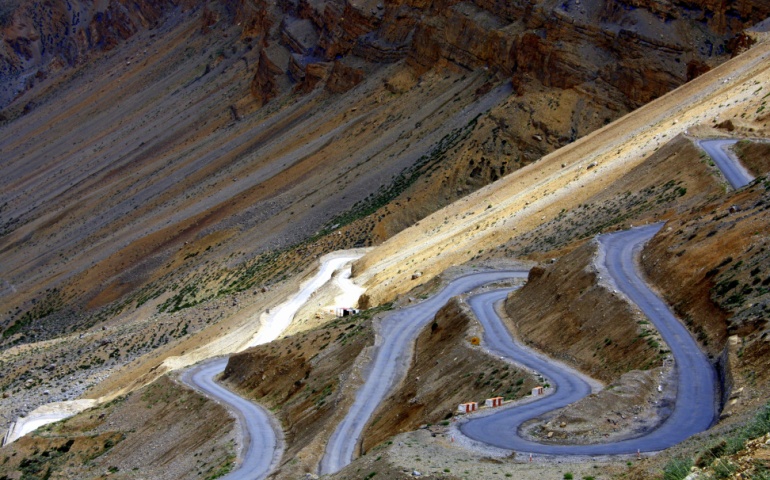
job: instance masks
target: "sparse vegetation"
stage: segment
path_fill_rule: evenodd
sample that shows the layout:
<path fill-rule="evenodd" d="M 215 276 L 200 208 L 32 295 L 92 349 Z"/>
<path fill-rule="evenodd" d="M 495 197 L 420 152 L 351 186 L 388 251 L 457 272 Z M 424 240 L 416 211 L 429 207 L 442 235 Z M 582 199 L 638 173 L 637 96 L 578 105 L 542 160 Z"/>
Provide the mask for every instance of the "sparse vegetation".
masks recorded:
<path fill-rule="evenodd" d="M 372 214 L 395 199 L 415 183 L 420 178 L 425 175 L 430 175 L 441 163 L 449 152 L 468 137 L 476 126 L 479 117 L 477 114 L 465 127 L 454 130 L 441 139 L 429 154 L 421 156 L 412 166 L 408 167 L 392 180 L 391 185 L 381 187 L 378 192 L 372 194 L 364 200 L 355 204 L 352 209 L 334 218 L 328 222 L 317 236 L 327 235 L 338 228 L 349 224 L 356 220 Z"/>

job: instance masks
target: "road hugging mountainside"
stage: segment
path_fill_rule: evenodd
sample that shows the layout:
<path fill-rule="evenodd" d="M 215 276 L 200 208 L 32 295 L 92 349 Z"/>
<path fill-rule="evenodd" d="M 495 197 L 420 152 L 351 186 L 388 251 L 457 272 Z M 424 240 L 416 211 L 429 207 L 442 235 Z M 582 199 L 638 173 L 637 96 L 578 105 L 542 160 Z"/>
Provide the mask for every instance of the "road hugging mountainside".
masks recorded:
<path fill-rule="evenodd" d="M 224 403 L 237 415 L 243 431 L 245 448 L 242 454 L 242 462 L 238 469 L 223 477 L 229 480 L 252 480 L 265 478 L 271 472 L 281 459 L 283 452 L 283 442 L 280 427 L 263 408 L 221 386 L 215 379 L 225 368 L 228 358 L 219 358 L 204 363 L 188 370 L 181 376 L 184 383 Z"/>
<path fill-rule="evenodd" d="M 579 400 L 591 392 L 590 385 L 561 366 L 514 343 L 492 306 L 506 295 L 507 291 L 485 294 L 472 300 L 471 305 L 487 331 L 486 338 L 492 350 L 538 371 L 555 382 L 557 391 L 543 400 L 470 421 L 461 426 L 461 431 L 469 437 L 498 447 L 531 453 L 565 455 L 627 454 L 642 451 L 657 451 L 667 448 L 711 427 L 717 416 L 718 406 L 715 370 L 688 330 L 673 314 L 669 308 L 646 284 L 637 268 L 636 259 L 643 245 L 659 231 L 662 223 L 599 236 L 600 249 L 596 261 L 599 269 L 608 272 L 611 282 L 647 315 L 671 349 L 677 370 L 677 396 L 671 413 L 659 427 L 640 436 L 607 444 L 583 445 L 545 445 L 521 438 L 517 430 L 526 421 Z M 404 343 L 412 343 L 403 329 L 397 333 L 383 328 L 384 346 L 378 351 L 374 367 L 357 396 L 354 404 L 329 441 L 321 466 L 321 473 L 334 473 L 351 461 L 362 432 L 370 417 L 395 382 L 393 369 L 398 357 L 404 355 Z M 725 161 L 716 163 L 728 178 L 727 168 L 742 169 L 735 158 L 725 155 Z M 734 184 L 734 189 L 745 185 L 751 178 L 747 176 Z M 447 289 L 421 306 L 434 302 L 447 294 Z M 389 346 L 396 337 L 401 348 L 396 350 Z M 401 311 L 388 319 L 404 315 Z M 383 374 L 387 380 L 379 382 Z"/>
<path fill-rule="evenodd" d="M 734 189 L 741 188 L 750 182 L 753 178 L 746 168 L 745 168 L 729 154 L 726 150 L 735 144 L 738 140 L 722 139 L 716 139 L 712 140 L 701 140 L 697 142 L 700 147 L 708 153 L 722 172 L 727 180 Z"/>
<path fill-rule="evenodd" d="M 382 338 L 370 367 L 365 383 L 358 391 L 354 402 L 344 419 L 336 428 L 329 441 L 320 468 L 322 474 L 336 472 L 349 463 L 352 459 L 364 428 L 368 423 L 371 416 L 386 395 L 404 374 L 411 356 L 409 349 L 420 330 L 433 318 L 438 310 L 452 297 L 489 283 L 514 278 L 526 278 L 527 271 L 492 271 L 472 274 L 460 277 L 453 281 L 440 292 L 427 300 L 414 306 L 397 311 L 389 315 L 382 322 L 379 334 Z"/>
<path fill-rule="evenodd" d="M 642 246 L 661 228 L 660 224 L 599 236 L 601 250 L 597 260 L 603 263 L 617 287 L 641 308 L 658 329 L 669 346 L 676 363 L 678 384 L 676 402 L 670 415 L 659 428 L 635 438 L 607 444 L 583 445 L 545 445 L 519 437 L 519 427 L 526 421 L 579 400 L 590 392 L 588 384 L 564 371 L 558 364 L 545 360 L 514 342 L 494 310 L 493 303 L 504 298 L 506 291 L 493 292 L 475 297 L 469 303 L 487 331 L 486 339 L 492 350 L 538 371 L 556 384 L 556 392 L 536 402 L 504 410 L 496 414 L 470 420 L 459 428 L 469 437 L 495 446 L 520 452 L 561 455 L 583 455 L 626 454 L 641 451 L 658 451 L 674 445 L 693 435 L 709 428 L 716 418 L 716 375 L 714 369 L 684 325 L 675 318 L 668 307 L 650 290 L 637 272 L 635 258 Z"/>

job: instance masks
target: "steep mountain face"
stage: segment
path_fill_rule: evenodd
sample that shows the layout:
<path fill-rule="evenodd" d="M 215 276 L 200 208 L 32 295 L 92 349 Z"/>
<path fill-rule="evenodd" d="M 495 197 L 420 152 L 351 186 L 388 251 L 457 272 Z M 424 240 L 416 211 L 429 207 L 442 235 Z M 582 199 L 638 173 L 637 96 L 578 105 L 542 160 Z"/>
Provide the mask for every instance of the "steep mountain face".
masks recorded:
<path fill-rule="evenodd" d="M 561 89 L 578 88 L 587 94 L 610 99 L 628 108 L 637 107 L 667 92 L 713 65 L 715 58 L 740 48 L 743 42 L 732 39 L 744 28 L 770 12 L 767 2 L 614 2 L 604 1 L 572 2 L 414 1 L 305 2 L 279 2 L 273 10 L 256 2 L 247 9 L 240 3 L 237 20 L 252 26 L 245 35 L 261 37 L 265 47 L 275 43 L 276 37 L 289 50 L 291 71 L 296 80 L 316 77 L 319 65 L 339 59 L 355 62 L 354 58 L 376 63 L 407 59 L 419 74 L 440 65 L 468 69 L 484 68 L 511 77 L 518 92 L 525 91 L 534 78 L 546 86 Z M 247 10 L 256 16 L 248 18 Z"/>
<path fill-rule="evenodd" d="M 0 35 L 4 41 L 0 44 L 0 107 L 4 107 L 25 90 L 51 76 L 84 64 L 97 53 L 112 50 L 120 43 L 130 38 L 138 31 L 157 28 L 168 19 L 170 12 L 181 5 L 177 0 L 124 2 L 118 1 L 96 2 L 70 0 L 46 2 L 20 1 L 5 1 L 0 12 Z M 187 8 L 192 7 L 192 2 L 188 2 Z"/>
<path fill-rule="evenodd" d="M 45 3 L 7 0 L 0 11 L 3 43 L 0 47 L 0 76 L 3 86 L 0 107 L 6 106 L 27 89 L 62 71 L 84 64 L 97 53 L 109 51 L 142 30 L 155 30 L 190 10 L 201 9 L 201 31 L 208 34 L 220 22 L 239 25 L 241 38 L 256 39 L 262 48 L 282 45 L 261 56 L 254 73 L 252 93 L 263 101 L 275 95 L 277 86 L 272 77 L 289 74 L 294 81 L 310 84 L 327 75 L 334 60 L 380 63 L 405 59 L 420 72 L 446 65 L 469 69 L 482 67 L 511 76 L 518 90 L 526 89 L 533 78 L 548 86 L 563 88 L 580 87 L 598 96 L 608 96 L 628 107 L 636 107 L 664 93 L 702 71 L 718 57 L 743 45 L 735 37 L 742 29 L 767 16 L 770 10 L 766 2 L 660 1 L 515 2 L 473 1 L 368 1 L 352 2 L 282 1 L 273 3 L 257 0 L 207 2 L 204 6 L 184 0 L 125 2 L 54 1 Z M 340 86 L 332 82 L 332 91 L 346 90 L 360 81 L 361 70 L 355 76 L 335 62 L 336 78 L 348 77 Z"/>
<path fill-rule="evenodd" d="M 377 212 L 353 228 L 347 240 L 355 246 L 381 242 L 437 209 L 575 140 L 725 58 L 729 38 L 763 11 L 762 2 L 742 2 L 740 7 L 662 4 L 484 2 L 404 3 L 214 1 L 201 5 L 174 1 L 133 3 L 13 2 L 4 5 L 1 70 L 6 119 L 27 118 L 5 134 L 8 173 L 1 221 L 5 255 L 51 230 L 34 265 L 6 260 L 14 278 L 30 281 L 29 269 L 41 268 L 46 280 L 35 293 L 17 284 L 21 296 L 7 305 L 23 313 L 40 291 L 60 287 L 63 280 L 77 274 L 79 287 L 64 288 L 64 305 L 75 299 L 93 309 L 125 297 L 161 277 L 173 251 L 208 234 L 203 249 L 224 242 L 249 256 L 303 240 L 333 217 L 362 202 Z M 336 203 L 308 197 L 310 177 L 335 170 L 336 182 L 346 163 L 377 165 L 355 180 L 346 180 Z M 243 222 L 260 229 L 260 241 L 236 248 L 234 226 Z M 256 174 L 256 157 L 280 159 L 270 169 L 285 169 L 277 176 Z M 91 251 L 88 272 L 60 264 L 86 251 Z M 306 210 L 296 202 L 318 206 L 322 213 L 291 222 L 292 212 Z M 379 195 L 398 175 L 407 171 L 408 177 L 393 195 Z M 114 186 L 97 202 L 91 189 L 102 179 Z M 311 112 L 335 104 L 336 113 L 317 123 Z M 356 130 L 355 143 L 345 147 L 329 139 Z M 177 174 L 134 183 L 130 178 L 154 171 Z M 191 202 L 197 205 L 175 213 L 169 226 L 157 216 Z M 359 84 L 369 103 L 342 95 Z M 37 188 L 56 170 L 60 176 L 54 189 Z M 188 256 L 174 267 L 197 268 L 198 260 Z M 46 130 L 51 143 L 36 146 L 33 139 Z M 123 227 L 133 229 L 118 240 L 105 240 Z M 473 103 L 478 113 L 461 118 L 462 108 Z M 110 166 L 92 178 L 77 172 L 96 172 L 106 161 Z M 267 144 L 270 138 L 283 138 L 281 146 Z M 70 118 L 85 117 L 74 129 Z M 222 191 L 221 180 L 235 183 Z M 320 141 L 306 144 L 316 134 Z"/>
<path fill-rule="evenodd" d="M 716 65 L 752 43 L 740 30 L 770 13 L 767 1 L 403 1 L 232 0 L 144 2 L 0 1 L 0 115 L 0 410 L 6 422 L 43 402 L 134 389 L 187 362 L 234 351 L 258 328 L 258 315 L 288 297 L 321 254 L 338 248 L 384 244 L 355 265 L 373 306 L 425 284 L 449 266 L 513 256 L 560 260 L 534 272 L 531 285 L 509 300 L 509 309 L 524 312 L 518 332 L 595 376 L 611 382 L 628 370 L 655 367 L 664 353 L 628 309 L 585 268 L 594 251 L 581 240 L 612 228 L 673 218 L 683 224 L 655 240 L 647 266 L 660 281 L 688 287 L 668 300 L 681 312 L 718 313 L 701 326 L 712 354 L 722 353 L 730 335 L 737 336 L 747 385 L 766 382 L 766 245 L 747 233 L 767 230 L 765 187 L 729 198 L 746 213 L 721 218 L 725 205 L 703 207 L 705 197 L 722 198 L 725 189 L 688 137 L 714 135 L 711 122 L 738 135 L 767 135 L 768 46 L 764 43 L 725 69 Z M 373 341 L 373 331 L 339 323 L 286 338 L 235 357 L 229 379 L 282 411 L 297 468 L 312 470 L 332 419 L 333 402 L 352 399 L 341 379 Z M 444 366 L 469 348 L 483 362 L 480 351 L 467 345 L 466 319 L 450 308 L 417 343 L 416 377 L 437 379 L 435 390 L 440 392 Z M 390 428 L 374 424 L 366 441 L 369 447 L 399 430 L 442 418 L 461 397 L 493 393 L 478 382 Z M 701 227 L 702 215 L 712 216 L 713 230 L 728 231 L 734 219 L 751 219 L 732 242 L 732 263 L 701 253 L 718 249 L 718 237 Z M 431 390 L 407 381 L 396 394 L 391 417 L 413 409 L 402 404 Z M 694 77 L 676 96 L 644 106 L 635 117 L 613 120 Z M 693 285 L 682 258 L 704 271 Z M 574 300 L 574 311 L 564 311 L 563 299 Z M 485 377 L 498 367 L 484 364 Z M 607 331 L 611 318 L 624 319 Z"/>
<path fill-rule="evenodd" d="M 223 320 L 247 321 L 239 300 L 254 310 L 270 307 L 269 289 L 282 287 L 323 253 L 338 248 L 379 244 L 446 205 L 579 139 L 637 106 L 721 62 L 744 43 L 735 34 L 767 11 L 765 2 L 636 4 L 611 2 L 275 2 L 258 1 L 162 2 L 23 2 L 1 3 L 0 96 L 0 317 L 3 370 L 1 386 L 15 395 L 3 400 L 3 410 L 17 416 L 43 400 L 40 392 L 54 382 L 56 399 L 71 398 L 132 361 L 158 349 L 180 355 L 196 347 L 201 330 L 214 339 Z M 153 377 L 162 358 L 136 362 L 129 381 Z M 29 361 L 25 347 L 59 337 L 66 340 L 46 344 L 48 357 Z M 87 376 L 77 391 L 58 391 L 67 375 Z M 380 285 L 413 273 L 396 265 Z M 518 191 L 540 183 L 539 173 L 522 177 Z M 493 205 L 489 203 L 452 219 L 458 223 Z M 465 262 L 480 248 L 475 245 L 461 251 Z M 67 368 L 45 370 L 55 360 Z"/>

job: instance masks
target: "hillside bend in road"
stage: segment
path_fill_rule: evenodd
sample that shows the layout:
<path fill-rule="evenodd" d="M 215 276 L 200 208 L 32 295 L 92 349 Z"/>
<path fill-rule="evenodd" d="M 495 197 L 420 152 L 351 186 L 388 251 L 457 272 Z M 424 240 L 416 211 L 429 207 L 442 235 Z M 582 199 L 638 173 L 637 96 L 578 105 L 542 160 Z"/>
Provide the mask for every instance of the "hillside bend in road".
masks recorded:
<path fill-rule="evenodd" d="M 738 189 L 750 183 L 754 178 L 728 148 L 736 143 L 739 140 L 729 139 L 711 139 L 709 140 L 698 140 L 697 143 L 712 159 L 721 171 L 734 190 Z"/>
<path fill-rule="evenodd" d="M 216 376 L 223 371 L 228 361 L 226 357 L 207 361 L 188 369 L 182 374 L 181 379 L 185 384 L 226 405 L 230 411 L 235 413 L 244 433 L 244 447 L 242 453 L 242 462 L 238 468 L 222 478 L 228 480 L 256 480 L 265 478 L 278 464 L 283 454 L 283 437 L 280 423 L 262 407 L 232 392 L 216 382 Z"/>
<path fill-rule="evenodd" d="M 325 453 L 320 465 L 321 474 L 337 472 L 351 462 L 362 433 L 371 416 L 390 390 L 405 374 L 411 359 L 411 347 L 419 332 L 435 315 L 438 311 L 452 297 L 472 290 L 488 283 L 516 278 L 526 278 L 528 271 L 489 271 L 462 276 L 452 281 L 438 293 L 427 300 L 416 305 L 390 313 L 382 322 L 377 333 L 378 343 L 374 358 L 368 367 L 367 378 L 356 394 L 353 404 L 328 441 Z"/>
<path fill-rule="evenodd" d="M 253 480 L 265 478 L 279 464 L 284 448 L 281 424 L 262 407 L 237 395 L 216 382 L 216 377 L 223 372 L 227 364 L 228 358 L 214 358 L 189 369 L 182 374 L 181 379 L 185 384 L 227 405 L 237 417 L 242 428 L 244 437 L 243 441 L 242 462 L 238 468 L 223 478 L 230 480 Z M 335 271 L 346 268 L 336 282 L 346 292 L 338 298 L 353 302 L 353 296 L 360 295 L 360 289 L 349 280 L 351 262 L 362 255 L 346 251 L 325 256 L 318 272 L 300 288 L 298 292 L 277 308 L 263 322 L 259 332 L 250 342 L 250 346 L 267 343 L 278 337 L 291 323 L 296 313 L 318 289 L 331 280 Z"/>
<path fill-rule="evenodd" d="M 655 325 L 670 348 L 676 364 L 678 388 L 676 400 L 671 413 L 659 427 L 638 437 L 613 443 L 586 445 L 547 445 L 524 439 L 519 434 L 520 426 L 526 421 L 576 401 L 590 393 L 590 387 L 585 381 L 566 372 L 557 364 L 532 355 L 513 340 L 492 306 L 495 302 L 504 298 L 508 291 L 487 293 L 473 298 L 469 303 L 485 328 L 485 338 L 490 347 L 498 353 L 511 357 L 517 362 L 538 370 L 556 384 L 556 392 L 538 401 L 501 411 L 496 414 L 470 420 L 460 426 L 461 432 L 471 438 L 494 446 L 519 452 L 555 455 L 600 455 L 658 451 L 674 445 L 693 435 L 709 428 L 713 423 L 717 411 L 715 383 L 716 377 L 715 371 L 686 328 L 676 319 L 667 306 L 643 281 L 636 267 L 635 258 L 642 246 L 662 227 L 661 223 L 599 236 L 600 253 L 597 258 L 617 288 L 639 307 Z"/>

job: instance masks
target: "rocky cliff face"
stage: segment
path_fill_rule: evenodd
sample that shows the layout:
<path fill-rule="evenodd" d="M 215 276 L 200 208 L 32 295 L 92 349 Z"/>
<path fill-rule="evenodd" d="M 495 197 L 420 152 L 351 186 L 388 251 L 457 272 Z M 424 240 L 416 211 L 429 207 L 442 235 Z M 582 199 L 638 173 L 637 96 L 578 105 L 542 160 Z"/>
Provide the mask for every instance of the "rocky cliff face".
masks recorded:
<path fill-rule="evenodd" d="M 137 32 L 159 27 L 173 10 L 193 8 L 194 3 L 177 0 L 156 0 L 90 2 L 78 0 L 44 2 L 22 1 L 16 5 L 6 4 L 0 16 L 0 72 L 0 107 L 4 107 L 21 93 L 36 83 L 57 72 L 83 64 L 96 53 L 108 51 Z"/>
<path fill-rule="evenodd" d="M 318 63 L 353 57 L 372 65 L 406 59 L 420 73 L 437 66 L 467 69 L 484 68 L 511 77 L 518 90 L 524 90 L 534 78 L 548 87 L 577 88 L 596 96 L 609 97 L 631 109 L 659 96 L 702 72 L 742 43 L 731 40 L 746 27 L 770 15 L 770 5 L 759 0 L 721 2 L 705 1 L 630 0 L 622 2 L 572 0 L 560 3 L 519 1 L 503 2 L 490 0 L 456 1 L 382 0 L 317 2 L 312 0 L 268 2 L 249 0 L 219 0 L 202 6 L 201 29 L 206 34 L 218 21 L 239 26 L 244 39 L 258 39 L 258 48 L 277 45 L 294 56 L 290 66 L 293 80 L 318 77 Z M 0 22 L 3 41 L 0 47 L 0 107 L 4 107 L 25 90 L 55 72 L 81 64 L 98 52 L 108 51 L 138 31 L 157 28 L 174 12 L 198 8 L 184 0 L 139 1 L 129 4 L 116 0 L 95 4 L 79 1 L 29 2 L 5 6 Z M 277 74 L 263 68 L 276 60 L 262 57 L 257 68 L 253 93 L 260 102 L 275 94 L 270 77 Z M 336 84 L 329 86 L 332 92 L 344 91 Z"/>
<path fill-rule="evenodd" d="M 293 4 L 280 5 L 284 15 L 305 20 L 317 42 L 300 42 L 288 26 L 295 22 L 284 22 L 283 37 L 287 46 L 297 55 L 318 55 L 327 60 L 352 55 L 370 62 L 386 62 L 406 58 L 419 73 L 437 66 L 452 66 L 470 69 L 483 68 L 511 76 L 516 86 L 523 89 L 534 79 L 549 87 L 582 89 L 600 96 L 611 96 L 631 109 L 661 95 L 700 73 L 733 45 L 728 41 L 747 26 L 767 16 L 770 7 L 762 2 L 734 2 L 718 5 L 713 2 L 587 2 L 573 1 L 556 4 L 549 2 L 496 2 L 487 0 L 430 2 L 392 0 L 381 2 L 329 2 L 319 6 L 305 1 L 295 8 Z"/>

